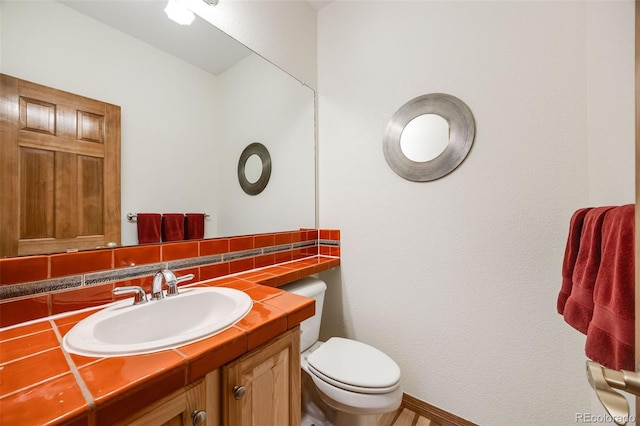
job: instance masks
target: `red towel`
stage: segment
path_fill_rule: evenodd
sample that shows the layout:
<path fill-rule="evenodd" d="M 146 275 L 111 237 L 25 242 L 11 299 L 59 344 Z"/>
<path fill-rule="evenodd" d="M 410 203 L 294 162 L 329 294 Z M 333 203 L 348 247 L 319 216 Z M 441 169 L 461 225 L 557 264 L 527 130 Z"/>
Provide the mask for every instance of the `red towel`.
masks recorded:
<path fill-rule="evenodd" d="M 161 241 L 161 230 L 162 216 L 157 213 L 136 213 L 137 221 L 137 231 L 139 244 L 158 243 Z"/>
<path fill-rule="evenodd" d="M 181 213 L 166 213 L 162 215 L 162 237 L 163 241 L 179 241 L 184 240 L 185 216 Z"/>
<path fill-rule="evenodd" d="M 186 235 L 187 239 L 203 239 L 204 237 L 205 213 L 186 213 Z"/>
<path fill-rule="evenodd" d="M 586 334 L 593 315 L 593 291 L 600 264 L 601 256 L 602 225 L 606 213 L 614 207 L 595 207 L 586 213 L 581 236 L 580 248 L 577 256 L 572 278 L 573 283 L 571 293 L 565 304 L 564 311 L 564 318 L 566 322 L 579 331 Z"/>
<path fill-rule="evenodd" d="M 576 211 L 571 218 L 568 237 L 566 245 L 562 269 L 562 284 L 557 301 L 557 310 L 559 314 L 563 315 L 566 301 L 571 293 L 573 285 L 573 273 L 580 246 L 581 236 L 585 215 L 592 208 L 583 208 Z"/>
<path fill-rule="evenodd" d="M 594 306 L 593 317 L 588 329 L 585 349 L 587 357 L 611 369 L 635 371 L 634 358 L 634 327 L 635 315 L 634 264 L 634 205 L 624 205 L 609 211 L 604 219 L 602 239 L 602 257 L 594 291 Z"/>

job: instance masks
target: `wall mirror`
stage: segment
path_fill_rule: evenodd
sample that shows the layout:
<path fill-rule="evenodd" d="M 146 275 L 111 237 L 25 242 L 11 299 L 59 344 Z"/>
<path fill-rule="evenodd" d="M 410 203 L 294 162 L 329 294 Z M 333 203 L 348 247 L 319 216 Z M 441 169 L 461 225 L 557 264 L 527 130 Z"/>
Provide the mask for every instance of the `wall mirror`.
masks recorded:
<path fill-rule="evenodd" d="M 459 99 L 448 94 L 435 93 L 417 97 L 404 104 L 391 118 L 386 128 L 383 140 L 383 150 L 385 159 L 392 170 L 400 176 L 408 180 L 421 182 L 434 180 L 443 177 L 459 166 L 469 153 L 475 137 L 475 121 L 470 109 Z"/>
<path fill-rule="evenodd" d="M 239 184 L 244 192 L 250 195 L 256 195 L 261 193 L 266 187 L 269 181 L 271 174 L 271 158 L 269 152 L 265 146 L 258 142 L 254 142 L 246 147 L 241 154 L 238 163 L 238 167 L 237 171 Z"/>
<path fill-rule="evenodd" d="M 104 0 L 26 0 L 0 3 L 0 73 L 120 106 L 122 110 L 121 195 L 122 245 L 137 245 L 136 222 L 127 220 L 127 213 L 150 212 L 202 212 L 209 215 L 205 225 L 205 238 L 272 232 L 316 226 L 315 175 L 314 91 L 198 16 L 190 26 L 181 26 L 168 19 L 164 11 L 167 1 L 145 0 L 112 1 Z M 278 166 L 271 174 L 269 188 L 259 197 L 247 197 L 237 183 L 237 159 L 246 146 L 257 139 L 269 147 L 269 154 Z M 294 206 L 289 203 L 293 196 L 297 201 Z"/>

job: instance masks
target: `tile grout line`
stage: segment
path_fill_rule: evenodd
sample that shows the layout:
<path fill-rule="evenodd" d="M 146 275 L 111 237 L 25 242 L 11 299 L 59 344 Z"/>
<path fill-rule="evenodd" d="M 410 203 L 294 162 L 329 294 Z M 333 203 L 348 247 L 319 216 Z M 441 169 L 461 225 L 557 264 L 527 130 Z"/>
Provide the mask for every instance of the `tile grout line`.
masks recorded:
<path fill-rule="evenodd" d="M 70 354 L 62 347 L 62 337 L 57 327 L 53 320 L 49 320 L 53 330 L 57 337 L 60 345 L 59 347 L 63 354 L 69 366 L 70 371 L 76 380 L 76 382 L 84 398 L 87 403 L 90 410 L 94 412 L 95 406 L 95 402 L 90 392 L 81 376 L 77 367 L 71 358 Z"/>
<path fill-rule="evenodd" d="M 55 379 L 65 376 L 69 372 L 62 372 L 64 373 L 57 374 L 42 380 L 38 382 L 32 383 L 26 386 L 7 393 L 0 395 L 0 400 L 23 392 L 37 386 L 48 382 Z"/>

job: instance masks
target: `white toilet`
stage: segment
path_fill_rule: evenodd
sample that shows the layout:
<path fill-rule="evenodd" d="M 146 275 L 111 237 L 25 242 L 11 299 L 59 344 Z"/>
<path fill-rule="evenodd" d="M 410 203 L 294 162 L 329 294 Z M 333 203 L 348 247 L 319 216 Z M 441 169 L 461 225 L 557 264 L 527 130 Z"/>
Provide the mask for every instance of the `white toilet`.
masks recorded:
<path fill-rule="evenodd" d="M 292 293 L 316 299 L 316 314 L 301 324 L 302 407 L 302 426 L 376 426 L 376 415 L 394 411 L 400 406 L 402 398 L 399 367 L 391 358 L 376 348 L 354 340 L 333 337 L 324 342 L 318 341 L 326 284 L 318 279 L 309 276 L 280 288 Z"/>

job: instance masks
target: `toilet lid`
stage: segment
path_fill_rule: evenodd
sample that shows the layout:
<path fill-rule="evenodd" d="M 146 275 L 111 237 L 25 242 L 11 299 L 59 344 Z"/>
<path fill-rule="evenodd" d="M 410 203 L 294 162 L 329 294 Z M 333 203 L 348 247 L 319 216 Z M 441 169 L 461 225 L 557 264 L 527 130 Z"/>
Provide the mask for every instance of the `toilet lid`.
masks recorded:
<path fill-rule="evenodd" d="M 345 389 L 357 391 L 357 388 L 369 388 L 372 392 L 376 389 L 388 391 L 398 386 L 400 378 L 400 370 L 397 364 L 388 356 L 379 350 L 364 343 L 348 339 L 333 337 L 319 347 L 308 356 L 307 361 L 314 373 L 327 377 L 331 383 Z"/>

